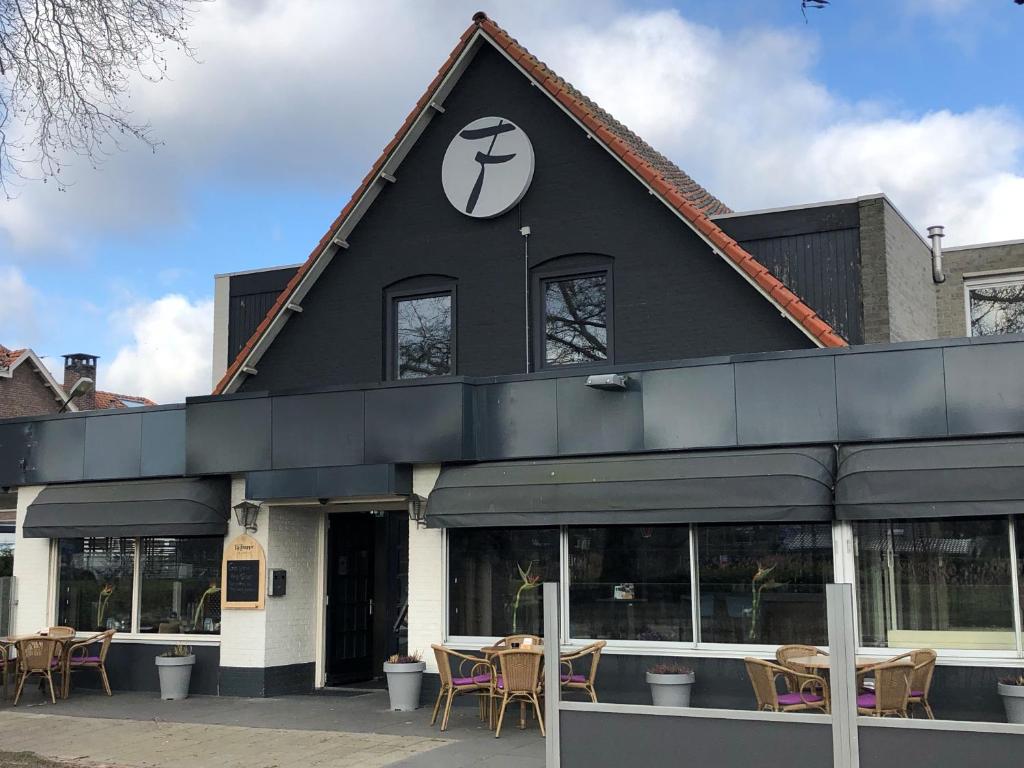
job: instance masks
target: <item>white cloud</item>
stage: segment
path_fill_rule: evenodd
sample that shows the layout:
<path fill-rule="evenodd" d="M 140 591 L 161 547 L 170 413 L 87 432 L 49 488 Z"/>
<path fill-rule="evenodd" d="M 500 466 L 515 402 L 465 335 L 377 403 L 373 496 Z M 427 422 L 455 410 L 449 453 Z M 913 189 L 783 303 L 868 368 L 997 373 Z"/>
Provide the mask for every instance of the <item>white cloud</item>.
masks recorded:
<path fill-rule="evenodd" d="M 208 394 L 210 390 L 212 347 L 213 303 L 211 299 L 192 301 L 178 294 L 169 294 L 150 302 L 139 302 L 111 316 L 111 325 L 124 330 L 132 338 L 131 342 L 120 348 L 106 370 L 100 372 L 99 389 L 149 397 L 159 403 L 181 402 L 188 395 Z"/>
<path fill-rule="evenodd" d="M 35 337 L 39 330 L 38 303 L 38 294 L 27 281 L 22 271 L 16 267 L 9 265 L 0 265 L 0 286 L 2 290 L 3 298 L 0 302 L 0 343 L 10 348 L 29 346 L 29 340 Z"/>

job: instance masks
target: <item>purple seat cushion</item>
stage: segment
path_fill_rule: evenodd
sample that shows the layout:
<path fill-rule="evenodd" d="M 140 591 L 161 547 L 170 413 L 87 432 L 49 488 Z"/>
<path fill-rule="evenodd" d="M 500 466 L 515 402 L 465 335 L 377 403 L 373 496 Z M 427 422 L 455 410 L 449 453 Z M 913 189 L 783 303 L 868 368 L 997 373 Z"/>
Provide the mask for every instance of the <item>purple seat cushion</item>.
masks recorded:
<path fill-rule="evenodd" d="M 90 656 L 86 657 L 76 657 L 71 660 L 71 666 L 89 664 L 98 664 L 101 660 L 99 656 Z"/>
<path fill-rule="evenodd" d="M 586 676 L 581 674 L 575 674 L 571 675 L 563 674 L 560 677 L 561 682 L 585 683 L 587 680 Z"/>
<path fill-rule="evenodd" d="M 920 698 L 924 696 L 924 692 L 922 691 L 911 691 L 910 693 L 910 697 L 913 698 Z"/>
<path fill-rule="evenodd" d="M 457 686 L 466 686 L 480 684 L 487 684 L 490 680 L 490 674 L 480 674 L 472 677 L 457 677 L 452 680 L 453 685 Z"/>
<path fill-rule="evenodd" d="M 806 693 L 802 695 L 798 692 L 783 693 L 778 696 L 779 705 L 786 706 L 798 705 L 804 703 L 819 703 L 823 701 L 823 697 L 816 695 Z"/>
<path fill-rule="evenodd" d="M 876 704 L 876 697 L 874 693 L 864 693 L 857 696 L 856 705 L 860 708 L 874 709 Z"/>

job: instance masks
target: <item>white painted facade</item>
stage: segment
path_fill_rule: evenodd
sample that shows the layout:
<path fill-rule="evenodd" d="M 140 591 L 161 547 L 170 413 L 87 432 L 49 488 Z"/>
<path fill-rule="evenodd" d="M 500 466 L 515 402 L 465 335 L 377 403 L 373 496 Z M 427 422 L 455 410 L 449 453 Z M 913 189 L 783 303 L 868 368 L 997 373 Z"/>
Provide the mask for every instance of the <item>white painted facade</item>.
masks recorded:
<path fill-rule="evenodd" d="M 408 639 L 408 649 L 410 653 L 420 651 L 427 664 L 427 671 L 437 672 L 436 662 L 429 646 L 444 642 L 446 613 L 445 596 L 446 568 L 443 535 L 441 529 L 429 529 L 418 526 L 413 520 L 409 522 Z M 426 500 L 434 486 L 440 473 L 440 465 L 416 465 L 413 469 L 413 492 Z"/>
<path fill-rule="evenodd" d="M 50 539 L 24 538 L 23 525 L 28 507 L 46 486 L 25 486 L 18 489 L 14 565 L 15 589 L 12 634 L 30 634 L 53 623 L 53 603 L 52 598 L 55 566 L 53 550 Z"/>

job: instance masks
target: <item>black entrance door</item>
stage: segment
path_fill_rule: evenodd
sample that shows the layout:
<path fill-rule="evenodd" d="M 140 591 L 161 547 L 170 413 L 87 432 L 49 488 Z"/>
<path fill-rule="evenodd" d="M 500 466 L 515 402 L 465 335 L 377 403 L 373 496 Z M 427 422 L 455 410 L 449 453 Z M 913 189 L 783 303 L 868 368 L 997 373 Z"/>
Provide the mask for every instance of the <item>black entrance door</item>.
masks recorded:
<path fill-rule="evenodd" d="M 373 616 L 374 580 L 374 519 L 369 513 L 336 513 L 328 516 L 329 526 L 328 532 L 327 683 L 334 685 L 372 679 L 374 669 Z"/>

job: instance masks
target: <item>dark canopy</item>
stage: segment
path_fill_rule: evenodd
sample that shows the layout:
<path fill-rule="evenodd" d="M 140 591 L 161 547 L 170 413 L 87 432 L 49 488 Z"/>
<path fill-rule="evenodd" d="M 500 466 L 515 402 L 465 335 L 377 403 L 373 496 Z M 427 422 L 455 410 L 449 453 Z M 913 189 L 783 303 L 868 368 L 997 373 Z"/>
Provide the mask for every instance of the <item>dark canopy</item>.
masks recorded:
<path fill-rule="evenodd" d="M 179 478 L 168 479 L 47 486 L 28 508 L 23 529 L 24 537 L 45 538 L 177 536 L 222 535 L 226 534 L 230 508 L 229 481 L 225 478 Z"/>
<path fill-rule="evenodd" d="M 853 446 L 840 448 L 838 475 L 836 486 L 836 514 L 841 520 L 1002 515 L 1019 512 L 1024 501 L 1024 438 L 978 440 L 948 440 L 931 442 Z"/>
<path fill-rule="evenodd" d="M 834 472 L 834 451 L 830 446 L 760 450 L 744 450 L 552 459 L 518 462 L 482 463 L 444 468 L 427 503 L 427 525 L 434 527 L 469 527 L 580 524 L 644 524 L 701 522 L 824 521 L 832 519 L 832 488 Z"/>

